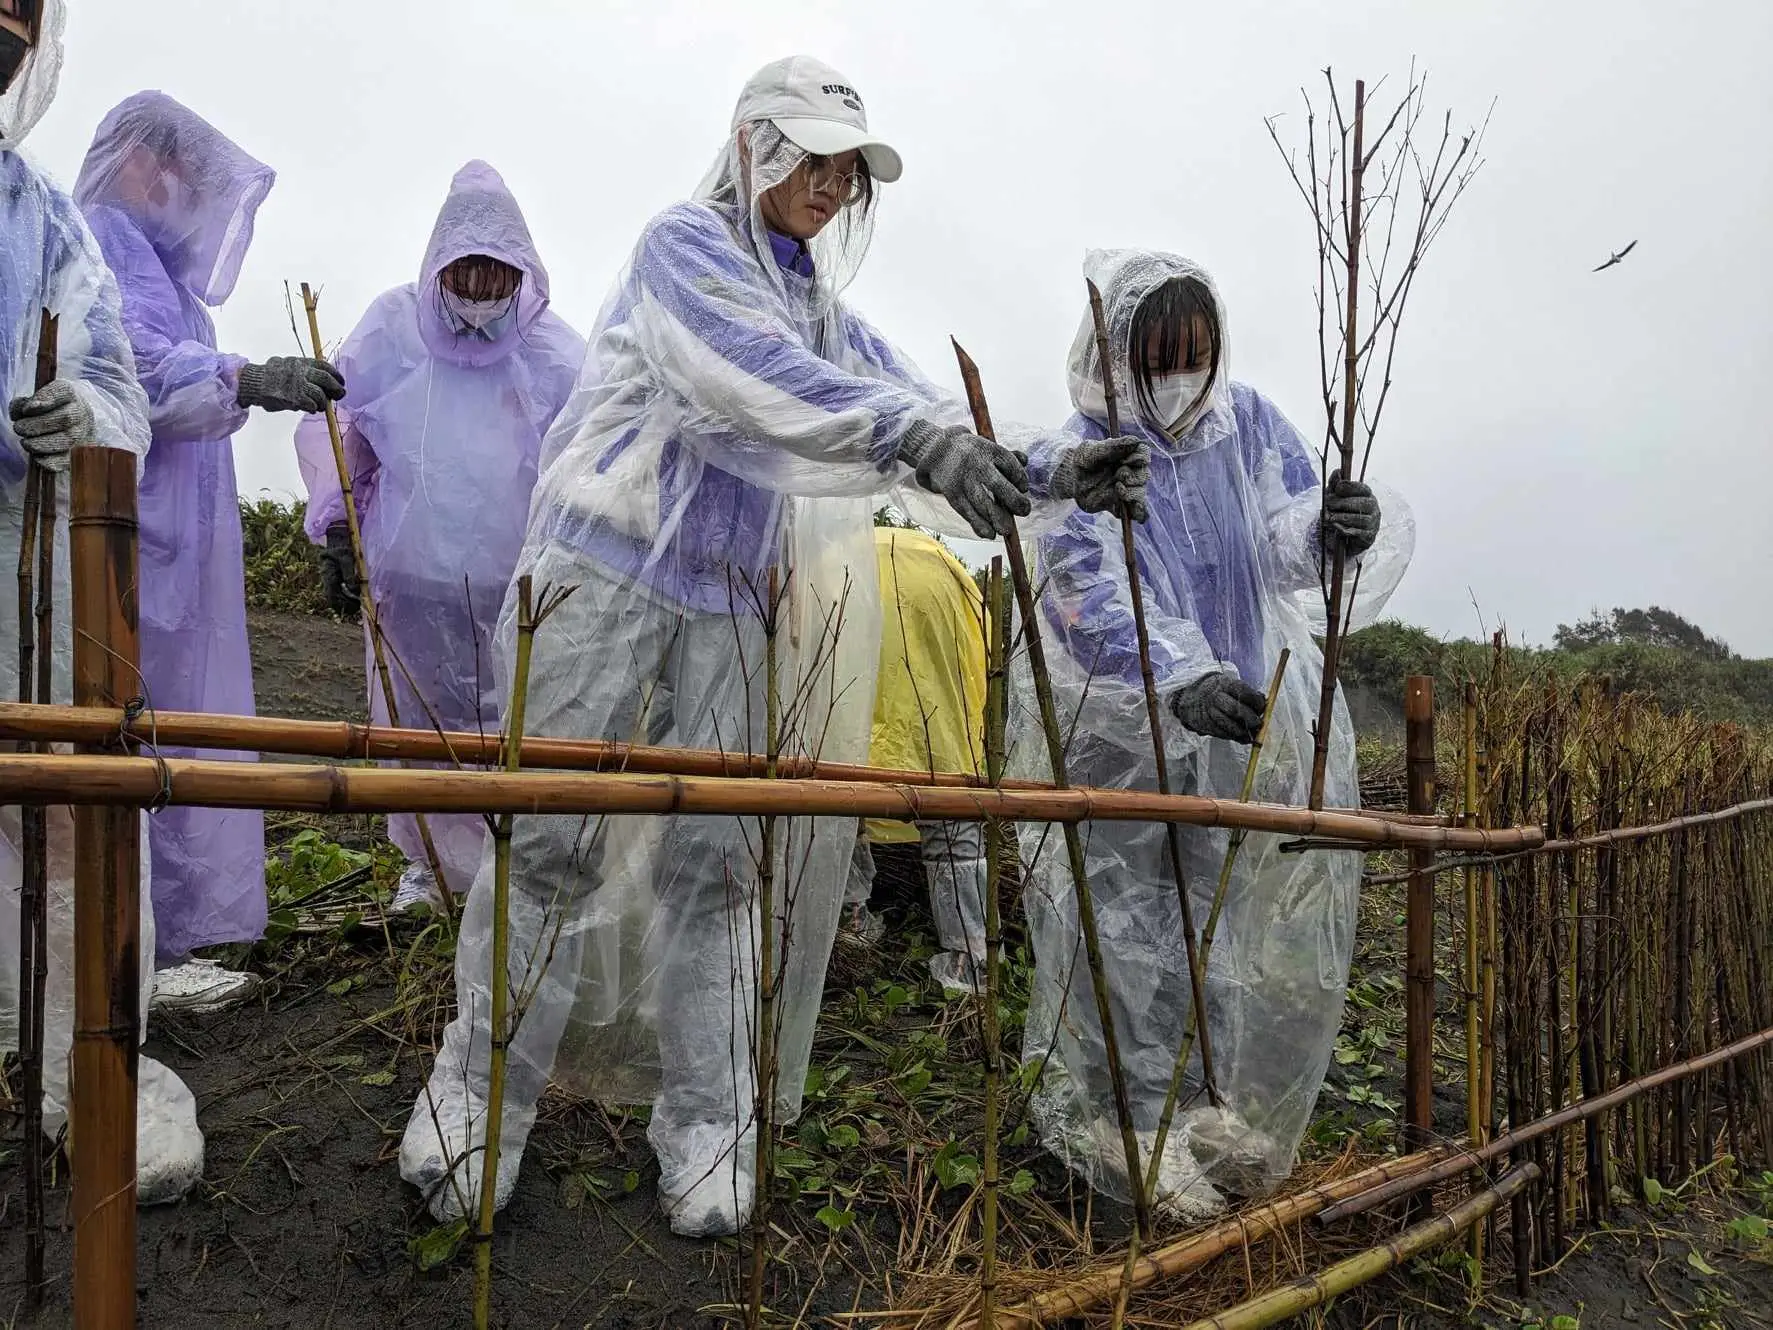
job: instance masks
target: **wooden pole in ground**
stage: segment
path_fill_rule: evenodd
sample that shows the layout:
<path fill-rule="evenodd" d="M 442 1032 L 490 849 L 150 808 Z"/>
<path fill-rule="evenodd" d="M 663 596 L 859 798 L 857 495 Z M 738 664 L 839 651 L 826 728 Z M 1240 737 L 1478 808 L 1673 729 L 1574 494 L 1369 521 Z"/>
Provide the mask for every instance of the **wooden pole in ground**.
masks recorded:
<path fill-rule="evenodd" d="M 1064 839 L 1077 899 L 1080 926 L 1108 1066 L 1110 1084 L 1125 1156 L 1127 1182 L 1138 1232 L 1148 1235 L 1151 1231 L 1151 1201 L 1141 1183 L 1142 1174 L 1124 1069 L 1121 1062 L 1082 838 L 1074 824 L 1065 824 Z M 1013 585 L 1024 629 L 1024 637 L 1054 785 L 1058 789 L 1068 788 L 1064 743 L 1046 664 L 1039 624 L 1039 613 L 1019 534 L 1012 519 L 1004 541 Z M 977 366 L 955 340 L 954 347 L 977 433 L 987 439 L 996 439 Z"/>
<path fill-rule="evenodd" d="M 999 1024 L 1001 925 L 999 895 L 1002 873 L 1004 823 L 995 819 L 986 822 L 985 967 L 982 1024 L 984 1052 L 983 1163 L 981 1214 L 980 1309 L 978 1323 L 982 1330 L 996 1330 L 998 1221 L 1001 1034 Z M 1006 761 L 1008 617 L 1005 601 L 1002 557 L 994 557 L 990 564 L 983 620 L 988 662 L 985 726 L 986 775 L 989 780 L 1000 781 Z"/>
<path fill-rule="evenodd" d="M 1467 1110 L 1467 1130 L 1469 1139 L 1481 1145 L 1485 1139 L 1482 1105 L 1479 962 L 1480 917 L 1477 868 L 1468 865 L 1464 871 L 1464 939 L 1462 976 L 1465 1026 Z M 1466 828 L 1478 825 L 1477 695 L 1475 682 L 1467 679 L 1463 691 L 1461 822 Z M 1471 1229 L 1468 1250 L 1472 1260 L 1470 1281 L 1474 1291 L 1481 1291 L 1483 1283 L 1484 1225 L 1476 1225 Z"/>
<path fill-rule="evenodd" d="M 360 602 L 380 687 L 390 724 L 398 727 L 400 721 L 397 698 L 386 660 L 386 650 L 364 551 L 351 474 L 334 405 L 329 401 L 324 408 L 359 586 Z M 424 813 L 417 813 L 414 820 L 428 864 L 436 882 L 445 911 L 453 918 L 455 913 L 454 895 L 445 875 Z M 317 297 L 306 281 L 300 288 L 309 329 L 313 358 L 324 359 L 324 350 L 317 317 Z"/>
<path fill-rule="evenodd" d="M 47 972 L 48 856 L 47 812 L 42 804 L 21 805 L 20 953 L 17 1047 L 21 1082 L 26 1234 L 26 1310 L 34 1311 L 40 1306 L 44 1281 L 46 1230 L 44 1193 L 46 1165 L 42 1117 L 44 1057 L 44 1007 Z M 53 651 L 52 625 L 54 546 L 57 506 L 55 474 L 33 460 L 27 464 L 18 564 L 18 694 L 21 702 L 51 703 Z M 57 377 L 57 317 L 46 308 L 41 312 L 34 384 L 39 392 Z M 47 745 L 26 744 L 24 752 L 47 752 Z"/>
<path fill-rule="evenodd" d="M 71 1086 L 74 1321 L 78 1330 L 132 1330 L 136 1323 L 136 1104 L 140 1002 L 140 811 L 132 805 L 79 807 L 75 811 L 75 1011 Z M 122 707 L 139 694 L 136 472 L 138 458 L 126 450 L 82 446 L 72 452 L 70 554 L 73 577 L 73 691 L 76 704 Z"/>
<path fill-rule="evenodd" d="M 1412 850 L 1413 875 L 1407 887 L 1406 920 L 1406 989 L 1405 1148 L 1423 1148 L 1432 1137 L 1433 1084 L 1432 1057 L 1435 994 L 1433 850 Z M 1405 681 L 1406 755 L 1408 791 L 1407 806 L 1411 813 L 1433 812 L 1435 804 L 1435 759 L 1433 678 L 1411 675 Z"/>

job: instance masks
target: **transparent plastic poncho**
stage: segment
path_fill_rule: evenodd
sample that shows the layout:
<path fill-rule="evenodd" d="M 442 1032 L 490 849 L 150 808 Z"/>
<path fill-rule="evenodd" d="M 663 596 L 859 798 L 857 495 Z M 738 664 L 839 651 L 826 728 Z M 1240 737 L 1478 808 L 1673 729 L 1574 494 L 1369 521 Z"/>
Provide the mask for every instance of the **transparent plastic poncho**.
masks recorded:
<path fill-rule="evenodd" d="M 0 105 L 0 339 L 0 403 L 32 393 L 42 309 L 58 314 L 58 376 L 69 380 L 93 412 L 96 444 L 125 449 L 140 457 L 149 450 L 148 403 L 136 378 L 115 282 L 74 202 L 17 151 L 19 142 L 47 107 L 61 58 L 62 6 L 53 0 L 44 8 L 42 38 Z M 73 1033 L 73 809 L 53 805 L 48 810 L 48 965 L 45 1012 L 45 1126 L 54 1132 L 66 1114 L 68 1057 Z M 22 849 L 20 808 L 0 808 L 0 1051 L 17 1047 Z M 58 480 L 52 647 L 52 702 L 72 702 L 71 580 L 67 534 L 69 484 L 66 474 Z M 0 411 L 0 567 L 16 570 L 21 536 L 27 457 L 5 412 Z M 18 698 L 19 630 L 16 595 L 0 595 L 0 690 L 7 699 Z M 152 955 L 154 931 L 148 880 L 144 873 L 141 923 L 144 954 Z M 143 1022 L 152 985 L 152 966 L 142 966 Z"/>
<path fill-rule="evenodd" d="M 867 241 L 867 217 L 846 211 L 805 249 L 765 229 L 757 204 L 804 156 L 767 121 L 735 130 L 693 200 L 668 208 L 647 225 L 600 315 L 576 390 L 546 439 L 518 572 L 543 586 L 579 588 L 536 635 L 528 702 L 530 733 L 731 750 L 763 750 L 765 635 L 756 608 L 774 567 L 786 595 L 777 637 L 785 753 L 866 762 L 880 630 L 871 512 L 887 499 L 925 522 L 964 531 L 946 504 L 910 487 L 896 451 L 912 422 L 964 423 L 966 405 L 938 389 L 838 296 Z M 608 1101 L 647 1100 L 667 1198 L 723 1166 L 748 1170 L 754 1136 L 753 1012 L 761 927 L 757 889 L 761 834 L 756 822 L 714 817 L 614 818 L 520 817 L 511 878 L 512 983 L 533 994 L 513 1043 L 506 1129 L 519 1150 L 558 1052 L 562 1078 Z M 797 819 L 779 824 L 775 927 L 781 996 L 775 1106 L 783 1119 L 797 1114 L 855 831 L 852 819 Z M 484 1111 L 490 928 L 490 855 L 470 895 L 457 958 L 459 1017 L 449 1028 L 428 1091 L 417 1106 L 402 1167 L 415 1174 L 431 1115 L 443 1139 L 461 1139 Z M 501 696 L 508 695 L 515 639 L 514 594 L 507 594 L 493 653 Z M 1007 445 L 1057 450 L 1061 435 L 1005 425 Z"/>
<path fill-rule="evenodd" d="M 1292 656 L 1258 768 L 1253 799 L 1271 804 L 1306 804 L 1323 663 L 1313 637 L 1323 620 L 1319 463 L 1298 433 L 1266 397 L 1229 377 L 1226 344 L 1206 407 L 1177 439 L 1139 418 L 1128 361 L 1133 315 L 1144 296 L 1174 277 L 1210 278 L 1189 260 L 1150 251 L 1091 252 L 1084 269 L 1103 292 L 1122 428 L 1149 440 L 1153 450 L 1148 519 L 1135 533 L 1169 771 L 1174 792 L 1238 798 L 1250 748 L 1186 731 L 1167 706 L 1176 690 L 1215 670 L 1266 691 L 1282 647 Z M 1280 853 L 1280 837 L 1252 834 L 1243 845 L 1221 916 L 1205 983 L 1217 1084 L 1237 1129 L 1194 1133 L 1204 1102 L 1198 1045 L 1187 1073 L 1174 1137 L 1212 1181 L 1248 1193 L 1285 1178 L 1312 1113 L 1339 1025 L 1354 935 L 1360 856 Z M 1073 784 L 1155 791 L 1156 776 L 1118 518 L 1077 515 L 1039 542 L 1040 618 Z M 1094 1187 L 1124 1200 L 1128 1195 L 1103 1043 L 1079 932 L 1074 886 L 1058 829 L 1024 827 L 1025 901 L 1037 965 L 1024 1057 L 1047 1063 L 1032 1107 L 1044 1141 Z M 1085 826 L 1087 861 L 1136 1130 L 1156 1128 L 1191 1007 L 1181 914 L 1162 825 L 1111 822 Z M 1372 620 L 1400 579 L 1413 549 L 1414 523 L 1401 499 L 1385 491 L 1380 540 L 1359 562 L 1355 627 Z M 1105 435 L 1104 400 L 1092 321 L 1086 308 L 1067 366 L 1078 433 Z M 1206 922 L 1228 844 L 1225 830 L 1182 827 L 1183 858 L 1197 929 Z M 1045 777 L 1047 758 L 1025 664 L 1014 690 L 1012 766 L 1023 776 Z M 1326 804 L 1358 805 L 1354 732 L 1338 693 L 1327 765 Z"/>

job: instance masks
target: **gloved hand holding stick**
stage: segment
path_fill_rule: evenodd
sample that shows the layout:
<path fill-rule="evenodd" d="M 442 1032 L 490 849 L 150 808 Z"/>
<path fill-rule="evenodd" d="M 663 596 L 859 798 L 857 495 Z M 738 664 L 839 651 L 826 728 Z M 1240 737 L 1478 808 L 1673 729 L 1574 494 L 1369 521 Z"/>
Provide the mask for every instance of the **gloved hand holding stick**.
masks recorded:
<path fill-rule="evenodd" d="M 27 1305 L 38 1306 L 45 1277 L 45 1159 L 42 1114 L 48 894 L 47 819 L 43 804 L 21 807 L 20 988 L 18 1044 L 23 1105 Z M 33 436 L 25 483 L 18 564 L 19 701 L 52 703 L 54 542 L 57 505 L 56 471 L 48 460 L 39 461 Z M 41 314 L 32 403 L 40 401 L 57 378 L 58 319 L 46 307 Z M 25 751 L 47 751 L 34 744 L 25 744 Z"/>
<path fill-rule="evenodd" d="M 1076 823 L 1065 823 L 1062 829 L 1078 903 L 1080 928 L 1109 1068 L 1112 1094 L 1126 1158 L 1128 1180 L 1138 1232 L 1148 1234 L 1151 1230 L 1151 1209 L 1147 1190 L 1139 1184 L 1141 1170 L 1129 1095 L 1115 1030 L 1092 893 L 1089 885 L 1081 836 Z M 1011 517 L 1004 541 L 1021 620 L 1055 788 L 1067 788 L 1064 746 L 1038 626 L 1037 607 L 1016 524 Z M 957 341 L 953 342 L 977 435 L 996 440 L 978 368 Z"/>
<path fill-rule="evenodd" d="M 373 657 L 390 725 L 401 725 L 396 696 L 387 664 L 383 636 L 370 585 L 351 478 L 335 407 L 330 399 L 325 401 L 324 410 L 342 496 L 351 549 L 356 571 L 362 616 L 369 634 Z M 414 817 L 426 857 L 446 909 L 453 918 L 455 901 L 423 812 Z M 317 318 L 317 299 L 308 283 L 301 283 L 301 294 L 307 318 L 314 359 L 325 360 Z"/>

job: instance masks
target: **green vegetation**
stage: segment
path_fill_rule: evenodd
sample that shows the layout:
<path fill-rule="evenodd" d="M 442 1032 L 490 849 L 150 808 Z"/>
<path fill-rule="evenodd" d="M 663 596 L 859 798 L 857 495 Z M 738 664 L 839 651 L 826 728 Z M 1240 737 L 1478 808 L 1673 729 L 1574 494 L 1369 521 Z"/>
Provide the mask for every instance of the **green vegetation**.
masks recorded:
<path fill-rule="evenodd" d="M 287 504 L 269 496 L 240 501 L 245 567 L 246 600 L 249 608 L 296 614 L 329 614 L 321 589 L 319 554 L 304 532 L 305 503 L 298 500 Z"/>
<path fill-rule="evenodd" d="M 1618 690 L 1650 696 L 1667 713 L 1689 712 L 1708 720 L 1758 727 L 1773 727 L 1773 660 L 1746 659 L 1674 612 L 1653 606 L 1646 610 L 1597 611 L 1574 625 L 1559 625 L 1551 648 L 1506 647 L 1515 674 L 1539 673 L 1555 680 L 1572 681 L 1583 675 L 1611 677 Z M 1341 676 L 1346 686 L 1365 689 L 1384 699 L 1400 698 L 1405 675 L 1424 674 L 1435 677 L 1439 699 L 1452 699 L 1465 678 L 1487 678 L 1492 665 L 1492 645 L 1464 639 L 1444 641 L 1419 628 L 1391 619 L 1349 636 L 1345 644 Z"/>

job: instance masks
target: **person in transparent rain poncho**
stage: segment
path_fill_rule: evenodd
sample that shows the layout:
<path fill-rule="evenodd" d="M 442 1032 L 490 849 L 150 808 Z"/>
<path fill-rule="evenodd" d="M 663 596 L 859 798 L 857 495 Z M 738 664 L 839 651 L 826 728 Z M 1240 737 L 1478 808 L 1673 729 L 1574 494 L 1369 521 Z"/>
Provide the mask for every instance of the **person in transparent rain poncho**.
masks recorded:
<path fill-rule="evenodd" d="M 257 211 L 275 181 L 274 173 L 193 112 L 160 92 L 141 92 L 122 101 L 101 122 L 81 168 L 74 194 L 118 282 L 137 370 L 148 396 L 153 439 L 140 488 L 140 648 L 145 697 L 153 708 L 251 715 L 256 710 L 246 625 L 242 533 L 231 440 L 254 406 L 269 410 L 314 410 L 344 389 L 330 365 L 301 357 L 274 357 L 261 365 L 218 351 L 211 310 L 230 298 L 250 245 Z M 196 948 L 258 939 L 266 921 L 263 815 L 257 811 L 169 806 L 150 819 L 154 906 L 157 924 L 157 1006 L 213 1011 L 249 994 L 256 980 L 190 956 Z M 239 753 L 164 749 L 167 756 L 255 760 Z"/>
<path fill-rule="evenodd" d="M 892 769 L 983 775 L 986 663 L 983 597 L 968 570 L 932 535 L 916 529 L 881 527 L 874 532 L 880 583 L 882 629 L 869 764 Z M 856 841 L 839 938 L 852 945 L 872 946 L 884 935 L 885 921 L 867 908 L 876 876 L 870 844 L 918 843 L 939 949 L 929 960 L 931 976 L 948 993 L 968 993 L 980 988 L 985 956 L 985 864 L 983 823 L 868 820 Z"/>
<path fill-rule="evenodd" d="M 1231 379 L 1227 317 L 1215 286 L 1200 266 L 1167 253 L 1091 252 L 1085 272 L 1102 289 L 1121 421 L 1152 445 L 1147 521 L 1135 531 L 1154 675 L 1164 706 L 1164 742 L 1175 792 L 1237 799 L 1272 672 L 1284 646 L 1292 656 L 1261 757 L 1253 798 L 1274 804 L 1306 804 L 1323 665 L 1312 635 L 1322 627 L 1327 541 L 1351 555 L 1357 627 L 1377 613 L 1401 578 L 1413 548 L 1413 519 L 1400 499 L 1336 477 L 1324 488 L 1309 447 L 1277 408 L 1255 389 Z M 1360 864 L 1356 855 L 1281 855 L 1277 837 L 1252 835 L 1241 848 L 1206 974 L 1208 1022 L 1223 1113 L 1204 1096 L 1197 1045 L 1158 1177 L 1158 1201 L 1176 1216 L 1197 1221 L 1223 1208 L 1222 1189 L 1257 1194 L 1287 1175 L 1313 1108 L 1338 1028 L 1351 955 Z M 1059 715 L 1075 718 L 1067 771 L 1076 785 L 1155 790 L 1156 775 L 1119 524 L 1113 517 L 1075 516 L 1038 543 L 1041 613 Z M 1161 825 L 1115 822 L 1088 827 L 1087 860 L 1135 1129 L 1148 1158 L 1191 1007 L 1179 902 Z M 1044 1142 L 1094 1187 L 1123 1200 L 1130 1198 L 1100 1028 L 1080 939 L 1074 888 L 1057 835 L 1030 825 L 1020 832 L 1029 875 L 1024 896 L 1037 967 L 1024 1058 L 1047 1063 L 1032 1109 Z M 1086 305 L 1067 366 L 1076 432 L 1101 436 L 1106 415 L 1093 323 Z M 1227 847 L 1226 830 L 1181 827 L 1184 865 L 1196 927 L 1205 925 Z M 1326 773 L 1326 804 L 1358 805 L 1354 732 L 1338 694 Z M 1033 776 L 1044 753 L 1034 717 L 1022 716 L 1012 758 Z"/>
<path fill-rule="evenodd" d="M 17 567 L 27 466 L 33 458 L 58 474 L 51 701 L 72 702 L 71 582 L 67 534 L 69 448 L 97 444 L 145 455 L 149 446 L 148 402 L 136 378 L 114 279 L 75 204 L 21 153 L 20 147 L 54 97 L 62 56 L 61 39 L 65 16 L 60 0 L 24 7 L 12 0 L 0 0 L 0 337 L 0 398 L 9 406 L 0 428 L 0 567 Z M 73 1032 L 73 810 L 53 805 L 46 809 L 48 851 L 47 966 L 44 1017 L 43 1125 L 52 1138 L 61 1133 L 69 1111 L 69 1061 Z M 202 1175 L 204 1152 L 192 1094 L 170 1069 L 143 1055 L 138 1064 L 137 1133 L 137 1201 L 148 1204 L 176 1201 Z M 0 809 L 0 1051 L 16 1048 L 20 1014 L 20 900 L 22 849 L 20 809 Z M 0 595 L 0 685 L 9 699 L 18 697 L 19 626 L 16 597 Z M 57 378 L 33 392 L 41 310 L 58 315 Z M 140 924 L 144 954 L 154 950 L 154 921 L 145 862 Z M 152 967 L 142 967 L 144 1033 Z"/>
<path fill-rule="evenodd" d="M 601 313 L 577 389 L 546 439 L 518 569 L 537 588 L 577 588 L 536 634 L 526 703 L 529 733 L 727 750 L 764 749 L 765 634 L 756 608 L 776 567 L 789 596 L 778 641 L 786 752 L 865 761 L 880 633 L 870 515 L 879 495 L 911 477 L 932 494 L 897 493 L 893 503 L 921 519 L 992 536 L 1031 507 L 1017 449 L 1043 443 L 1068 455 L 1042 496 L 1107 501 L 1142 484 L 1142 445 L 1121 441 L 1062 450 L 1056 435 L 1006 425 L 1004 448 L 971 434 L 965 404 L 935 387 L 837 296 L 865 246 L 876 188 L 900 176 L 899 154 L 869 134 L 861 98 L 843 76 L 808 57 L 770 64 L 746 84 L 720 155 L 693 198 L 649 221 Z M 752 1208 L 755 1131 L 752 1031 L 758 942 L 756 822 L 711 816 L 611 819 L 535 816 L 516 819 L 510 878 L 510 974 L 522 1018 L 511 1038 L 495 1204 L 506 1202 L 590 952 L 596 961 L 588 1004 L 603 1027 L 639 1030 L 634 1043 L 601 1057 L 600 1094 L 649 1100 L 662 1206 L 680 1234 L 731 1234 Z M 401 1144 L 401 1170 L 443 1219 L 477 1206 L 488 1089 L 492 872 L 488 852 L 467 902 L 456 959 L 458 1009 Z M 796 820 L 783 831 L 775 873 L 783 934 L 775 1107 L 784 1119 L 796 1115 L 855 828 L 851 819 Z M 516 586 L 502 608 L 493 655 L 501 698 L 508 695 L 515 640 Z"/>
<path fill-rule="evenodd" d="M 496 734 L 500 715 L 491 656 L 496 619 L 519 552 L 543 436 L 570 394 L 584 356 L 584 340 L 549 308 L 550 282 L 517 202 L 491 165 L 472 160 L 454 176 L 427 246 L 418 278 L 377 298 L 340 349 L 335 361 L 351 388 L 338 413 L 369 572 L 402 724 Z M 296 429 L 296 448 L 308 494 L 306 533 L 321 547 L 324 589 L 334 610 L 350 616 L 359 609 L 358 580 L 326 418 L 310 414 Z M 427 824 L 450 890 L 466 893 L 479 865 L 487 826 L 482 816 L 430 815 Z M 389 836 L 409 861 L 396 894 L 396 908 L 441 899 L 413 815 L 389 817 Z M 374 723 L 388 723 L 385 700 L 366 644 L 369 709 Z"/>

